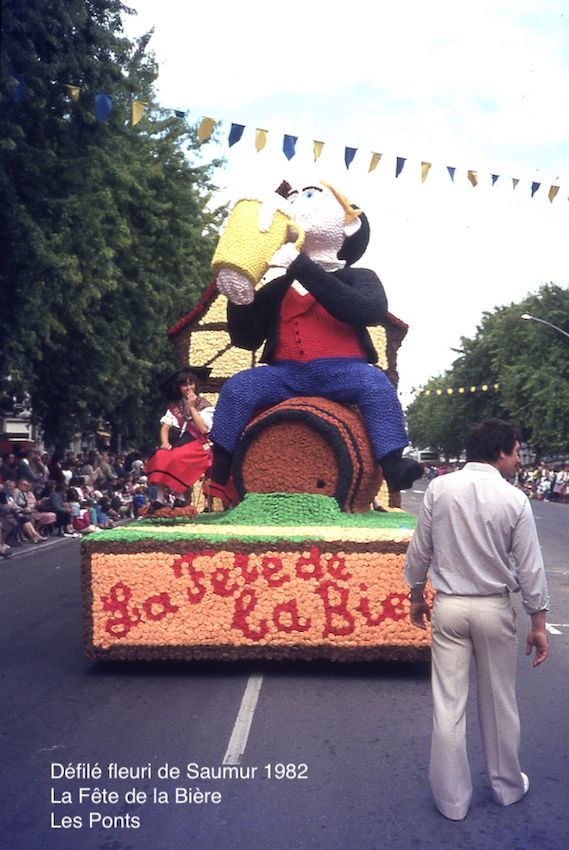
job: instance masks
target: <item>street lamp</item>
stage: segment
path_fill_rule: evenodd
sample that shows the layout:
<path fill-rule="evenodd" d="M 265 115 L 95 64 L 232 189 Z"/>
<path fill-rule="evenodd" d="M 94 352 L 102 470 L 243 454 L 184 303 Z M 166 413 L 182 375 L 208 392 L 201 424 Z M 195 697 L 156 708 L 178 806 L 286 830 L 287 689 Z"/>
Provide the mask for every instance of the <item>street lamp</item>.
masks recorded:
<path fill-rule="evenodd" d="M 540 318 L 535 317 L 526 313 L 521 315 L 521 319 L 535 321 L 546 325 L 554 329 L 569 338 L 569 333 L 562 329 L 547 321 Z"/>

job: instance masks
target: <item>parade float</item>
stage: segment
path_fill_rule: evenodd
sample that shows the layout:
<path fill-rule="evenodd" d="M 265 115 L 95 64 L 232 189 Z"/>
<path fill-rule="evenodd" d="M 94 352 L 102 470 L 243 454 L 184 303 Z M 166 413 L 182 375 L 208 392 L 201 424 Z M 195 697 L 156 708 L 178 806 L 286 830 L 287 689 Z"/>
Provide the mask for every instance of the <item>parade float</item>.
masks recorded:
<path fill-rule="evenodd" d="M 359 319 L 357 335 L 351 332 L 355 324 L 335 302 L 320 310 L 319 287 L 328 284 L 323 301 L 336 286 L 345 299 L 345 286 L 378 280 L 370 271 L 350 268 L 364 251 L 370 233 L 366 219 L 331 187 L 326 184 L 305 193 L 311 215 L 304 218 L 280 198 L 246 203 L 248 220 L 232 211 L 212 263 L 216 277 L 193 310 L 168 331 L 182 365 L 209 366 L 210 376 L 202 391 L 217 404 L 212 439 L 230 472 L 239 500 L 231 509 L 196 512 L 196 504 L 98 534 L 82 543 L 82 575 L 85 653 L 91 659 L 187 660 L 288 659 L 348 661 L 417 661 L 427 656 L 430 634 L 412 627 L 402 568 L 415 517 L 402 511 L 397 483 L 418 477 L 415 469 L 399 462 L 401 451 L 390 449 L 383 462 L 360 406 L 325 393 L 296 394 L 293 388 L 276 402 L 248 400 L 254 411 L 233 446 L 224 431 L 224 415 L 232 428 L 231 386 L 255 388 L 257 375 L 270 384 L 271 364 L 280 368 L 279 354 L 269 354 L 271 339 L 264 331 L 260 340 L 250 334 L 260 296 L 266 315 L 271 289 L 282 288 L 275 321 L 282 322 L 277 335 L 286 360 L 292 350 L 311 371 L 314 351 L 325 354 L 334 369 L 345 365 L 335 355 L 352 356 L 364 335 Z M 371 324 L 365 328 L 365 368 L 389 378 L 389 389 L 397 383 L 396 357 L 408 326 L 383 309 L 380 316 L 369 301 L 364 305 Z M 312 197 L 330 213 L 327 228 L 314 239 Z M 293 281 L 301 298 L 299 309 L 285 299 Z M 258 229 L 265 244 L 257 247 L 250 227 Z M 393 414 L 377 409 L 380 424 Z M 330 246 L 340 261 L 329 262 Z M 278 218 L 278 234 L 268 233 Z M 311 288 L 315 269 L 318 282 Z"/>

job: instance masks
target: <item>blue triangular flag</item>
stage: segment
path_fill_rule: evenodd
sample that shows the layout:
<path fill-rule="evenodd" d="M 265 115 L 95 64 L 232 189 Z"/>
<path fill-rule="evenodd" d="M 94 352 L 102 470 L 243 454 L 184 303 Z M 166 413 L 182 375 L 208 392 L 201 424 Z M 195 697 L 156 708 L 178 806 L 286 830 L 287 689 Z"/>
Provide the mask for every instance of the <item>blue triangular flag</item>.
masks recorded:
<path fill-rule="evenodd" d="M 293 158 L 295 154 L 295 147 L 298 137 L 286 134 L 285 133 L 283 140 L 283 151 L 285 155 L 289 160 Z"/>
<path fill-rule="evenodd" d="M 185 112 L 180 110 L 174 110 L 174 113 L 176 117 L 181 118 L 183 119 L 185 116 Z"/>
<path fill-rule="evenodd" d="M 451 167 L 447 166 L 447 170 L 450 176 L 452 181 L 454 182 L 455 173 L 456 169 L 455 167 Z"/>
<path fill-rule="evenodd" d="M 397 157 L 396 170 L 396 175 L 395 173 L 396 178 L 399 176 L 402 171 L 406 161 L 406 158 L 401 157 Z"/>
<path fill-rule="evenodd" d="M 499 175 L 493 174 L 491 175 L 492 181 L 492 182 L 493 187 L 499 178 Z"/>
<path fill-rule="evenodd" d="M 228 139 L 230 147 L 241 140 L 245 127 L 246 126 L 240 124 L 232 123 Z"/>
<path fill-rule="evenodd" d="M 537 182 L 532 182 L 531 191 L 531 197 L 533 198 L 536 192 L 537 192 L 541 185 L 541 183 Z"/>
<path fill-rule="evenodd" d="M 103 122 L 110 114 L 112 110 L 112 96 L 102 93 L 95 94 L 95 113 L 98 121 Z"/>
<path fill-rule="evenodd" d="M 345 147 L 345 160 L 346 168 L 349 168 L 356 154 L 357 148 Z"/>

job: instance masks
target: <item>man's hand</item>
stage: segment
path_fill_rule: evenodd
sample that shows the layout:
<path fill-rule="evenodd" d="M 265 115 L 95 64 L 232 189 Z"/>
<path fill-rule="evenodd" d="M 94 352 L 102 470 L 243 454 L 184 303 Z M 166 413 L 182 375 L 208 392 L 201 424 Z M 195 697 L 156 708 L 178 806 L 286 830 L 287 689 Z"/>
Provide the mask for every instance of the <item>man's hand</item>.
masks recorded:
<path fill-rule="evenodd" d="M 425 600 L 420 601 L 411 601 L 410 606 L 410 619 L 412 624 L 417 627 L 424 630 L 426 629 L 426 621 L 431 621 L 431 610 L 428 604 Z"/>
<path fill-rule="evenodd" d="M 526 644 L 526 655 L 530 656 L 535 647 L 535 654 L 533 660 L 533 667 L 539 666 L 547 658 L 548 652 L 548 639 L 546 629 L 538 629 L 532 628 L 527 635 Z"/>
<path fill-rule="evenodd" d="M 535 653 L 533 661 L 533 666 L 535 667 L 541 664 L 546 659 L 548 652 L 548 639 L 546 629 L 546 610 L 531 613 L 531 627 L 526 640 L 526 655 L 530 656 L 534 647 Z"/>

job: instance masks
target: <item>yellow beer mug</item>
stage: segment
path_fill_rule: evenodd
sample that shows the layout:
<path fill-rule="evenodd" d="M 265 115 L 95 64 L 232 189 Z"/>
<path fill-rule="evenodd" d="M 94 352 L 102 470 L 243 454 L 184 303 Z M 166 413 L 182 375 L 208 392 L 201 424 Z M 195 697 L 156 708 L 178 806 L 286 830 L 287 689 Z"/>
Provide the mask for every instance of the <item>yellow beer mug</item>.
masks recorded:
<path fill-rule="evenodd" d="M 237 201 L 229 215 L 219 239 L 212 261 L 212 270 L 216 276 L 222 269 L 231 269 L 245 276 L 254 286 L 258 284 L 269 268 L 270 261 L 276 251 L 288 241 L 289 225 L 299 233 L 294 244 L 299 251 L 304 243 L 304 233 L 291 217 L 282 198 L 275 200 L 242 199 Z"/>

